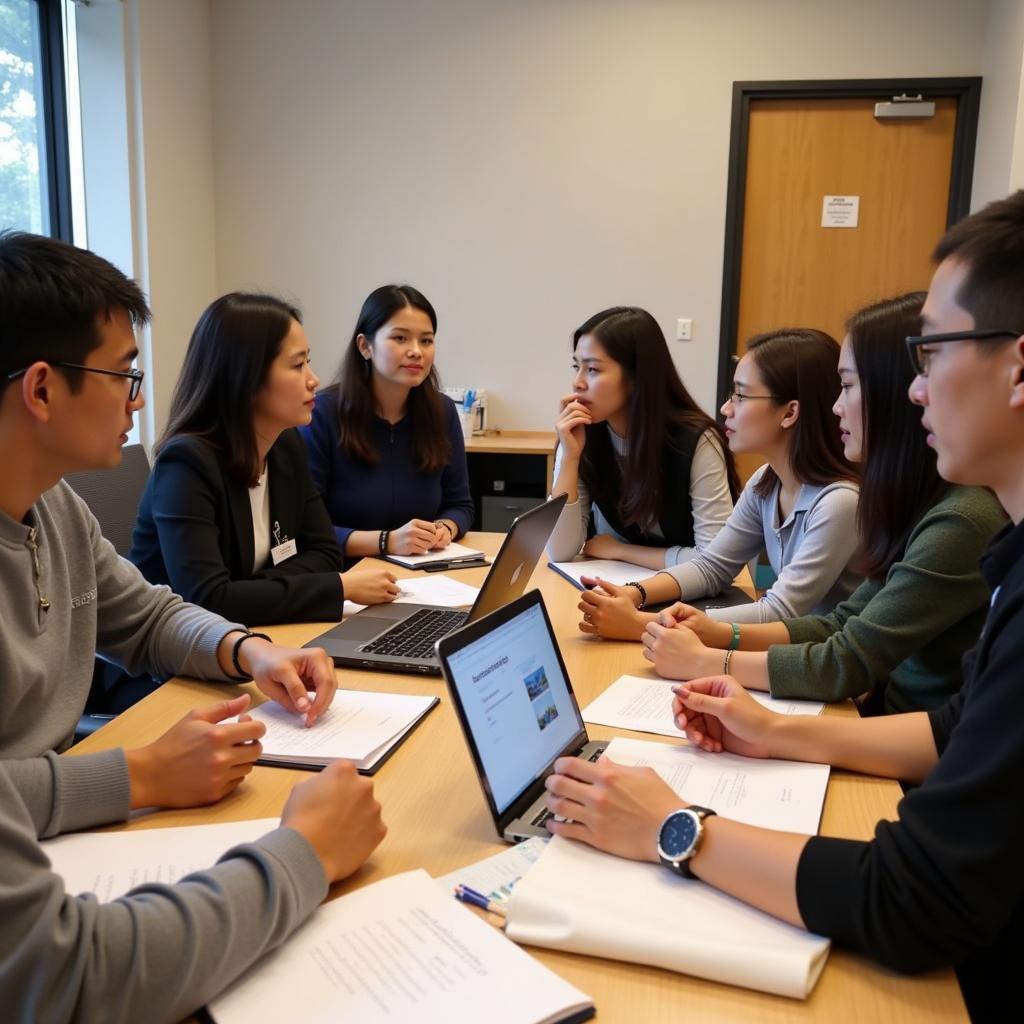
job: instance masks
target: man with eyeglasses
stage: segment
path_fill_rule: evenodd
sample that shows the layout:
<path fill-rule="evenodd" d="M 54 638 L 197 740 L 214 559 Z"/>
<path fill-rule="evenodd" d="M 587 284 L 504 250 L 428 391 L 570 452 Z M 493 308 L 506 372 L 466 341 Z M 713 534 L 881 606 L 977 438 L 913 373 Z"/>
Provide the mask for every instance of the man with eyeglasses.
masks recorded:
<path fill-rule="evenodd" d="M 955 483 L 990 487 L 1012 520 L 995 538 L 980 563 L 993 597 L 978 645 L 965 656 L 963 687 L 942 709 L 859 719 L 777 715 L 765 710 L 730 676 L 711 677 L 676 686 L 675 723 L 703 750 L 824 763 L 918 783 L 899 804 L 899 821 L 878 823 L 872 842 L 801 836 L 747 826 L 686 805 L 649 769 L 561 759 L 547 781 L 550 810 L 566 819 L 549 822 L 550 831 L 632 859 L 660 861 L 679 874 L 696 877 L 768 912 L 908 973 L 955 966 L 972 1020 L 1010 1020 L 1018 1000 L 1020 951 L 1024 948 L 1024 197 L 1023 190 L 954 225 L 937 246 L 935 272 L 923 311 L 924 336 L 906 339 L 917 374 L 910 388 L 942 476 Z"/>
<path fill-rule="evenodd" d="M 142 748 L 64 757 L 87 699 L 96 651 L 134 674 L 149 672 L 159 679 L 177 673 L 217 680 L 253 680 L 261 691 L 312 725 L 336 692 L 334 669 L 324 651 L 290 650 L 182 600 L 165 587 L 153 587 L 104 540 L 89 509 L 61 479 L 66 472 L 116 466 L 142 400 L 133 326 L 149 321 L 149 309 L 137 285 L 96 255 L 51 239 L 3 232 L 0 239 L 0 715 L 0 999 L 5 1019 L 174 1020 L 191 1013 L 292 932 L 325 897 L 329 883 L 353 873 L 385 835 L 372 785 L 348 763 L 338 764 L 295 788 L 283 812 L 282 827 L 227 853 L 211 871 L 108 904 L 65 894 L 36 839 L 126 818 L 132 808 L 211 804 L 240 785 L 260 755 L 263 726 L 247 717 L 248 695 L 192 711 L 157 740 Z"/>

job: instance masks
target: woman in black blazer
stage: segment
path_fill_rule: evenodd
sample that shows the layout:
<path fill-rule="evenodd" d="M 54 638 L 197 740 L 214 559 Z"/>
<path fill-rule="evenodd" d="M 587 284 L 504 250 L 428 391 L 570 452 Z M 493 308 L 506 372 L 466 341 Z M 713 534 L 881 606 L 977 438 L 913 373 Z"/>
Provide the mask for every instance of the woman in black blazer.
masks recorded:
<path fill-rule="evenodd" d="M 203 313 L 192 336 L 153 470 L 143 495 L 129 556 L 150 582 L 166 584 L 186 599 L 235 621 L 251 624 L 340 620 L 344 599 L 368 605 L 392 601 L 399 591 L 393 575 L 384 569 L 343 571 L 344 563 L 328 515 L 310 475 L 304 443 L 294 428 L 309 423 L 318 381 L 309 364 L 309 349 L 298 310 L 270 296 L 233 293 L 216 300 Z"/>

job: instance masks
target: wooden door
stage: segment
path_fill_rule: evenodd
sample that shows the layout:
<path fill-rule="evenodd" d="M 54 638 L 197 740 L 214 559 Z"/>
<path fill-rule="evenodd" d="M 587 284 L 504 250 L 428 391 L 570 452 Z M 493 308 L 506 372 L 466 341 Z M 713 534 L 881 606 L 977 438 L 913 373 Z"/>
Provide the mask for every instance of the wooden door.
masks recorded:
<path fill-rule="evenodd" d="M 865 304 L 912 290 L 927 288 L 931 273 L 930 253 L 947 226 L 958 100 L 954 97 L 937 99 L 933 118 L 882 120 L 874 118 L 874 97 L 829 99 L 752 99 L 749 107 L 738 312 L 733 353 L 742 355 L 748 338 L 760 332 L 783 327 L 821 328 L 841 341 L 847 316 Z M 856 196 L 859 200 L 857 227 L 822 227 L 824 196 Z M 739 457 L 741 475 L 746 479 L 760 461 L 755 457 Z"/>

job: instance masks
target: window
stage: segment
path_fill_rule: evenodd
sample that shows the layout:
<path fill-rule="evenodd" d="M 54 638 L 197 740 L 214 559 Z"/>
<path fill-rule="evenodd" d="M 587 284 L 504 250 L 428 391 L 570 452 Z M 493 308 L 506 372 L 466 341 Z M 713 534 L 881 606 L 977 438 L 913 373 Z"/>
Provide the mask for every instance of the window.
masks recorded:
<path fill-rule="evenodd" d="M 0 0 L 0 228 L 13 228 L 70 239 L 71 229 L 62 20 L 60 0 Z"/>

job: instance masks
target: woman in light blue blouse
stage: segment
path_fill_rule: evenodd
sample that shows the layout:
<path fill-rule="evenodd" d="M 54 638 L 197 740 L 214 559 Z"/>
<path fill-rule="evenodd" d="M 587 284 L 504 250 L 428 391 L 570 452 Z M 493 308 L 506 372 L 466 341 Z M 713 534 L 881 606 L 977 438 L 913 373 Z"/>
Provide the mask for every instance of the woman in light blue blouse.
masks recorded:
<path fill-rule="evenodd" d="M 831 407 L 835 397 L 839 346 L 830 336 L 814 329 L 776 331 L 752 338 L 735 372 L 733 390 L 722 408 L 729 446 L 732 453 L 757 452 L 768 460 L 749 480 L 725 526 L 698 557 L 627 586 L 583 578 L 594 587 L 582 593 L 580 630 L 610 638 L 640 639 L 649 616 L 642 611 L 649 604 L 680 599 L 693 600 L 717 594 L 728 586 L 740 570 L 764 548 L 778 579 L 763 597 L 751 604 L 712 610 L 707 614 L 732 622 L 763 622 L 829 610 L 851 593 L 860 581 L 849 565 L 858 547 L 856 470 L 844 457 L 841 437 Z"/>

